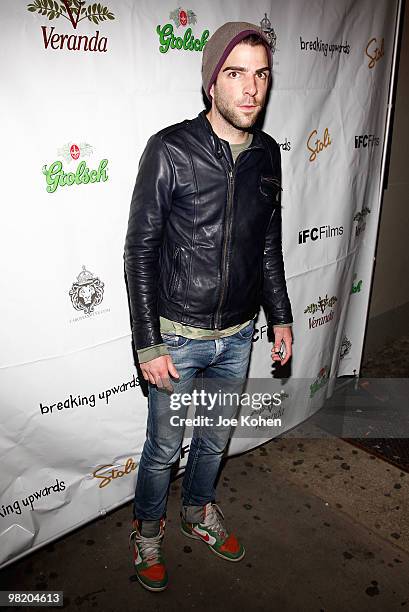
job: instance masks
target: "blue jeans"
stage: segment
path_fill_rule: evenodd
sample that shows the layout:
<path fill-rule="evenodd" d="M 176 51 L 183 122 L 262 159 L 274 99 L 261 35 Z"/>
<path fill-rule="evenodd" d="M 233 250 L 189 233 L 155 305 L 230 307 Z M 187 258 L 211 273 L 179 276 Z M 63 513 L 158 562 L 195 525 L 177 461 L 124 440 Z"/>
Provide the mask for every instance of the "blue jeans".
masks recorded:
<path fill-rule="evenodd" d="M 156 520 L 165 515 L 172 465 L 179 459 L 185 428 L 172 426 L 170 417 L 176 414 L 180 417 L 185 417 L 188 409 L 187 405 L 179 407 L 177 411 L 171 409 L 170 394 L 149 382 L 147 434 L 140 460 L 134 502 L 134 517 L 144 520 Z M 254 319 L 246 327 L 232 335 L 214 340 L 191 339 L 178 335 L 162 334 L 180 378 L 170 378 L 175 394 L 192 393 L 192 389 L 197 387 L 199 373 L 207 382 L 211 379 L 215 379 L 215 384 L 222 380 L 223 386 L 238 393 L 242 391 L 246 377 L 251 349 L 254 324 Z M 199 425 L 194 427 L 182 485 L 182 504 L 188 506 L 202 506 L 215 499 L 215 483 L 222 457 L 230 436 L 231 426 L 209 427 Z M 221 414 L 228 419 L 233 418 L 239 409 L 232 401 L 231 405 L 220 404 L 212 411 L 212 415 Z M 197 406 L 195 416 L 208 413 L 208 406 Z"/>

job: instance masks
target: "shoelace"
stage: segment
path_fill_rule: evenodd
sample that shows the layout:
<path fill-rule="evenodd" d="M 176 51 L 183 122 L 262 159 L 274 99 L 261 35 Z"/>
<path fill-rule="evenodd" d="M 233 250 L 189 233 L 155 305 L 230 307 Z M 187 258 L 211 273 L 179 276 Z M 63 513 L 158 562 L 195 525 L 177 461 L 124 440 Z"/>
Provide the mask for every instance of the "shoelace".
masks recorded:
<path fill-rule="evenodd" d="M 139 551 L 141 555 L 143 560 L 147 565 L 149 567 L 159 562 L 160 562 L 159 556 L 160 552 L 160 544 L 162 536 L 160 531 L 156 536 L 150 537 L 145 537 L 141 535 L 140 536 L 136 530 L 130 534 L 129 539 L 129 544 L 133 536 L 138 545 Z"/>
<path fill-rule="evenodd" d="M 211 529 L 217 533 L 222 537 L 228 538 L 228 533 L 226 529 L 219 518 L 218 512 L 224 520 L 224 516 L 220 508 L 216 503 L 212 503 L 207 505 L 206 514 L 205 520 L 201 523 Z"/>

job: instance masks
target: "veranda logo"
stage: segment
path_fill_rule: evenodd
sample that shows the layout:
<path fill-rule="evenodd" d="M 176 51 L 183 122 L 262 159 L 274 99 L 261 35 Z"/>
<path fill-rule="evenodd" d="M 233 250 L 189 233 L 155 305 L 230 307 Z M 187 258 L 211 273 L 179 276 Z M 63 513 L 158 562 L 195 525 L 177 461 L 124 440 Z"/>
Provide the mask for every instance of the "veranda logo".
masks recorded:
<path fill-rule="evenodd" d="M 319 296 L 317 303 L 312 303 L 305 308 L 304 313 L 308 313 L 314 315 L 319 311 L 323 314 L 319 317 L 309 317 L 309 329 L 314 328 L 320 326 L 329 322 L 333 319 L 334 315 L 334 311 L 332 307 L 337 301 L 336 295 L 329 298 L 327 294 L 323 297 Z M 328 313 L 326 313 L 326 309 L 330 309 Z"/>
<path fill-rule="evenodd" d="M 370 209 L 366 206 L 364 206 L 361 210 L 356 213 L 353 218 L 353 221 L 357 221 L 357 225 L 355 231 L 355 235 L 358 236 L 365 230 L 366 226 L 366 221 L 365 219 L 366 215 L 370 213 Z"/>
<path fill-rule="evenodd" d="M 87 4 L 85 0 L 63 0 L 60 4 L 55 0 L 36 0 L 26 6 L 29 12 L 37 12 L 41 15 L 47 17 L 50 21 L 62 17 L 71 23 L 72 27 L 76 30 L 79 23 L 85 19 L 97 25 L 102 22 L 108 20 L 114 20 L 115 16 L 108 8 L 99 3 Z M 105 36 L 100 37 L 98 29 L 93 36 L 70 34 L 63 34 L 55 32 L 55 28 L 53 25 L 50 29 L 43 25 L 41 26 L 43 37 L 44 49 L 77 51 L 106 52 L 108 40 Z"/>
<path fill-rule="evenodd" d="M 340 359 L 342 360 L 351 350 L 352 344 L 351 342 L 345 334 L 344 336 L 341 344 L 340 351 Z"/>
<path fill-rule="evenodd" d="M 42 171 L 46 179 L 46 192 L 53 193 L 60 187 L 107 181 L 109 177 L 107 173 L 108 159 L 103 159 L 99 161 L 98 169 L 90 169 L 84 160 L 80 161 L 75 172 L 65 172 L 63 168 L 63 163 L 58 159 L 48 166 L 44 165 Z M 87 143 L 82 143 L 78 144 L 69 142 L 58 150 L 57 153 L 58 157 L 63 159 L 69 164 L 77 160 L 81 157 L 89 157 L 93 152 L 93 147 Z"/>
<path fill-rule="evenodd" d="M 158 50 L 162 53 L 167 53 L 169 49 L 197 51 L 202 51 L 206 43 L 209 36 L 209 30 L 203 30 L 200 38 L 195 39 L 192 29 L 189 26 L 184 33 L 183 38 L 174 35 L 174 26 L 170 23 L 166 23 L 164 26 L 158 25 L 156 31 L 159 37 L 160 45 Z M 188 25 L 197 23 L 197 19 L 196 15 L 192 10 L 184 9 L 180 7 L 169 13 L 169 19 L 174 22 L 177 29 Z"/>

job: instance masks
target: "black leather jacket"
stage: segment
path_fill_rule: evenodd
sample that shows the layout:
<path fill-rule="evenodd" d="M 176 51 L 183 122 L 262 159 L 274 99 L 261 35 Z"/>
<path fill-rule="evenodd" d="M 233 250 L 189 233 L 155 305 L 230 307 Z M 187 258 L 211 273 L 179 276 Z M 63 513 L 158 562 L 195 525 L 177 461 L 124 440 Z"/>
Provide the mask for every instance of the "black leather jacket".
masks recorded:
<path fill-rule="evenodd" d="M 124 252 L 125 271 L 127 276 L 135 348 L 139 349 L 164 342 L 160 333 L 159 316 L 200 328 L 221 329 L 250 320 L 263 304 L 269 325 L 292 322 L 292 313 L 285 280 L 281 239 L 281 164 L 279 147 L 274 138 L 254 127 L 252 144 L 240 153 L 234 165 L 229 144 L 215 134 L 204 110 L 197 117 L 166 127 L 150 137 L 141 158 L 132 198 Z"/>

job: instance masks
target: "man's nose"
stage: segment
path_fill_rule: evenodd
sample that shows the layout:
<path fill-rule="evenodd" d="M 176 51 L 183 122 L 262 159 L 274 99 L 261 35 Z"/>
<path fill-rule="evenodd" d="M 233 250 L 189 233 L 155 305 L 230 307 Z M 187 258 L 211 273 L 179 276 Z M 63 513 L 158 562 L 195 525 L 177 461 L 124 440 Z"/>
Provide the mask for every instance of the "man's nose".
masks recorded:
<path fill-rule="evenodd" d="M 257 83 L 256 76 L 252 74 L 247 74 L 246 77 L 243 93 L 247 94 L 251 96 L 255 96 L 257 93 Z"/>

